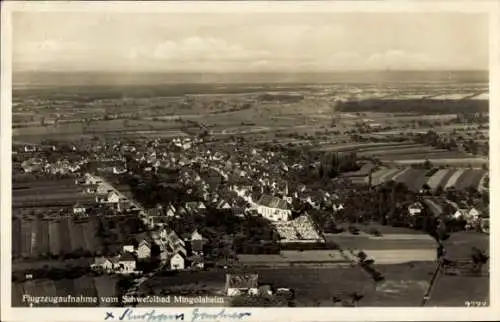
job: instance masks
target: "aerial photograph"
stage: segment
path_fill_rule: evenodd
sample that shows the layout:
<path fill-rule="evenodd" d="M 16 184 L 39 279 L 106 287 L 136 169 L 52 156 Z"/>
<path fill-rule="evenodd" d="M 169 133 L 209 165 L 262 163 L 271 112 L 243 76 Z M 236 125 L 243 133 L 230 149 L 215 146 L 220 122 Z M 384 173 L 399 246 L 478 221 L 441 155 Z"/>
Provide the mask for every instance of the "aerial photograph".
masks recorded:
<path fill-rule="evenodd" d="M 489 189 L 489 16 L 481 13 L 355 12 L 96 12 L 21 11 L 12 13 L 12 307 L 486 307 L 490 306 Z"/>

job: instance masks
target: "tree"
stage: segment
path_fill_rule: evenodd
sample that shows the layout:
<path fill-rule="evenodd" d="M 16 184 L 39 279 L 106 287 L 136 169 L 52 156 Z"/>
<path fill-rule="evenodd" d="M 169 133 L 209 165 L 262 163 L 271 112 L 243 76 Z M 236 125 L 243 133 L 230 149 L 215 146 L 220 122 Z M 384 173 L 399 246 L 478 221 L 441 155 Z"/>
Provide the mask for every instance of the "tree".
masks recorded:
<path fill-rule="evenodd" d="M 440 184 L 436 189 L 434 193 L 437 196 L 439 196 L 443 194 L 444 192 L 444 190 L 442 186 Z"/>
<path fill-rule="evenodd" d="M 471 258 L 473 262 L 473 266 L 472 271 L 476 273 L 477 273 L 481 272 L 482 266 L 488 262 L 489 258 L 490 257 L 486 255 L 485 251 L 480 249 L 476 247 L 472 247 L 471 252 Z"/>
<path fill-rule="evenodd" d="M 357 256 L 360 261 L 362 262 L 366 260 L 367 258 L 366 252 L 365 254 L 363 251 L 360 251 Z"/>
<path fill-rule="evenodd" d="M 354 306 L 357 306 L 358 302 L 365 296 L 356 292 L 350 294 L 351 302 Z"/>

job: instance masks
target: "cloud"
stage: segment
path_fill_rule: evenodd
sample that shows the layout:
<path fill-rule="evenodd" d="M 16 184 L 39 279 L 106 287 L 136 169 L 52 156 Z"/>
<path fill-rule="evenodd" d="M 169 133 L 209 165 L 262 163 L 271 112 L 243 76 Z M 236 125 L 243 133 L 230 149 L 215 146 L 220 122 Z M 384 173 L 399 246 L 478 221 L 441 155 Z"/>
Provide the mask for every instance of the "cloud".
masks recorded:
<path fill-rule="evenodd" d="M 265 58 L 268 54 L 268 51 L 247 49 L 237 44 L 233 44 L 229 43 L 223 39 L 210 37 L 204 38 L 195 36 L 176 41 L 167 41 L 148 47 L 141 46 L 131 48 L 127 54 L 127 58 L 132 59 L 151 59 L 163 61 L 183 62 L 190 61 L 219 61 L 223 62 L 240 61 L 245 61 L 249 62 Z"/>
<path fill-rule="evenodd" d="M 414 53 L 401 50 L 389 50 L 382 53 L 377 53 L 373 54 L 368 58 L 367 63 L 370 67 L 389 68 L 411 68 L 428 66 L 432 62 L 427 56 L 417 52 Z"/>

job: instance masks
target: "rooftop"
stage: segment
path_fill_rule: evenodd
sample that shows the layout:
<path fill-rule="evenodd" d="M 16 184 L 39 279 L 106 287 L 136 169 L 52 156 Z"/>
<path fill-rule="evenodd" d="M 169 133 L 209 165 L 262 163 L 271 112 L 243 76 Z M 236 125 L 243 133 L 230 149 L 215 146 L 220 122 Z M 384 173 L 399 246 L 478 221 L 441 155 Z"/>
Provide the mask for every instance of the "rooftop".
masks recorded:
<path fill-rule="evenodd" d="M 289 210 L 289 208 L 288 203 L 284 200 L 274 196 L 266 195 L 262 195 L 258 201 L 257 204 L 267 207 L 281 209 L 285 210 Z"/>

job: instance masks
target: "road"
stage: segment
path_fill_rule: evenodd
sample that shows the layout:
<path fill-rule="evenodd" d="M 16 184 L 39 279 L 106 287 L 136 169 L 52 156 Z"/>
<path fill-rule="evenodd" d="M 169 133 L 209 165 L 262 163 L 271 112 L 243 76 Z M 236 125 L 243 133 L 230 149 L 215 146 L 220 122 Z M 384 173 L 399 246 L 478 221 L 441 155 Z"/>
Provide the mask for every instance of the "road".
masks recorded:
<path fill-rule="evenodd" d="M 422 300 L 421 305 L 421 306 L 425 306 L 431 298 L 432 294 L 432 292 L 441 272 L 442 266 L 442 261 L 439 261 L 436 266 L 436 268 L 433 275 L 428 288 Z"/>

